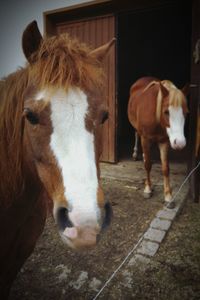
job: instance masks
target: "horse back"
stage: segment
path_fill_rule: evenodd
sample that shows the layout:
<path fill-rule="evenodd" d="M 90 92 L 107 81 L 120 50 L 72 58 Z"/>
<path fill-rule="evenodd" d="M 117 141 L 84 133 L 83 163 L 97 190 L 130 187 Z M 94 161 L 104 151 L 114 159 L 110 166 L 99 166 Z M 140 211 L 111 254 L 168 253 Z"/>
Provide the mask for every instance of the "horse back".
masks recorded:
<path fill-rule="evenodd" d="M 154 85 L 150 88 L 146 90 L 145 89 L 150 82 L 155 81 L 159 81 L 159 80 L 153 77 L 143 77 L 135 82 L 131 87 L 130 92 L 130 94 L 128 106 L 128 116 L 129 120 L 132 125 L 139 133 L 139 135 L 142 127 L 143 129 L 147 127 L 148 129 L 153 126 L 154 127 L 156 123 L 155 115 L 156 111 L 156 104 L 159 86 L 158 85 Z"/>

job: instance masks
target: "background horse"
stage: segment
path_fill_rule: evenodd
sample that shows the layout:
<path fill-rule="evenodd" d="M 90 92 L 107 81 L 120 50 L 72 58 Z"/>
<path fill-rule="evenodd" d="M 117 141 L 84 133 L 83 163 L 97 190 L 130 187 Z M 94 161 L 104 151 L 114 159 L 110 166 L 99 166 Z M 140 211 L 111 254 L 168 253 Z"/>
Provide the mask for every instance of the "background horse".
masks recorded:
<path fill-rule="evenodd" d="M 104 195 L 99 182 L 99 168 L 100 142 L 99 133 L 101 125 L 106 118 L 107 114 L 102 105 L 102 81 L 103 76 L 101 61 L 113 43 L 113 40 L 97 49 L 92 50 L 65 35 L 43 39 L 34 20 L 26 29 L 23 34 L 22 43 L 24 53 L 29 62 L 26 67 L 19 70 L 0 81 L 0 225 L 0 237 L 1 241 L 0 254 L 0 299 L 6 299 L 12 282 L 23 263 L 33 250 L 37 239 L 43 230 L 47 208 L 46 203 L 49 198 L 53 201 L 53 213 L 63 241 L 71 247 L 77 249 L 88 248 L 95 245 L 100 231 L 110 223 L 111 207 L 104 199 Z"/>
<path fill-rule="evenodd" d="M 145 182 L 144 196 L 147 198 L 152 195 L 152 187 L 150 177 L 151 165 L 152 167 L 150 156 L 150 149 L 152 142 L 156 142 L 159 146 L 162 169 L 164 180 L 164 197 L 166 202 L 171 203 L 171 207 L 175 204 L 171 202 L 172 198 L 172 193 L 169 181 L 169 172 L 168 153 L 169 141 L 172 149 L 181 149 L 187 144 L 184 135 L 184 127 L 185 117 L 188 110 L 184 93 L 186 93 L 186 88 L 181 91 L 171 82 L 167 80 L 159 81 L 161 80 L 151 77 L 144 77 L 135 82 L 130 89 L 130 96 L 128 106 L 128 117 L 130 122 L 141 138 L 141 142 L 143 153 L 144 164 L 147 174 L 147 178 Z M 137 147 L 135 146 L 133 155 L 136 156 L 138 152 L 135 152 Z M 138 141 L 138 136 L 136 139 L 136 144 Z"/>

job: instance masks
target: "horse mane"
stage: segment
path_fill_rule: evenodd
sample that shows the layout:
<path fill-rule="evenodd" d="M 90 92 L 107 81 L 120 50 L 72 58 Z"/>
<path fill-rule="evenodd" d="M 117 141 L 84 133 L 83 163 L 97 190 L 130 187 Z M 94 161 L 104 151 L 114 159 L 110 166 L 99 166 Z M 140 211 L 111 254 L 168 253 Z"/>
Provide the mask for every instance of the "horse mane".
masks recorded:
<path fill-rule="evenodd" d="M 186 100 L 185 96 L 182 91 L 175 86 L 171 81 L 167 80 L 163 80 L 162 82 L 161 80 L 161 84 L 168 90 L 169 94 L 169 105 L 174 106 L 172 107 L 176 107 L 185 106 L 186 104 Z"/>
<path fill-rule="evenodd" d="M 188 113 L 186 98 L 182 91 L 175 86 L 171 81 L 167 80 L 157 81 L 158 80 L 153 80 L 144 88 L 143 92 L 144 92 L 154 85 L 156 85 L 159 87 L 158 92 L 157 98 L 156 113 L 156 119 L 159 124 L 160 120 L 162 107 L 162 103 L 163 97 L 161 89 L 161 85 L 165 87 L 169 93 L 169 105 L 173 106 L 174 107 L 181 107 L 182 105 L 184 113 Z"/>
<path fill-rule="evenodd" d="M 68 34 L 61 34 L 61 35 L 43 39 L 39 50 L 33 54 L 35 63 L 28 65 L 30 78 L 35 80 L 36 85 L 41 89 L 46 88 L 54 89 L 61 88 L 67 89 L 72 86 L 80 87 L 84 90 L 92 90 L 101 86 L 103 81 L 103 72 L 99 62 L 90 53 L 91 49 L 84 44 L 81 44 L 78 40 L 70 38 Z"/>
<path fill-rule="evenodd" d="M 23 107 L 23 101 L 24 99 L 23 94 L 27 85 L 28 79 L 27 69 L 21 69 L 19 70 L 0 81 L 0 155 L 1 159 L 0 164 L 0 192 L 2 201 L 6 201 L 6 205 L 9 205 L 8 201 L 11 201 L 13 193 L 20 193 L 20 188 L 22 188 L 23 177 L 22 170 L 22 165 L 23 153 L 22 149 L 23 123 L 22 115 Z"/>

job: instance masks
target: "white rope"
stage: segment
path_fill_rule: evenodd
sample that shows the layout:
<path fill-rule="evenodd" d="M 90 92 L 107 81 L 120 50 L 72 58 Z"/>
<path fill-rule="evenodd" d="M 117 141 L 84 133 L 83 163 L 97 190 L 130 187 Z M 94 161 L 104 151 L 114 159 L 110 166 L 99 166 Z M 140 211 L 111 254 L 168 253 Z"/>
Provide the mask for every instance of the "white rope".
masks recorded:
<path fill-rule="evenodd" d="M 134 251 L 142 240 L 144 236 L 144 234 L 143 234 L 137 243 L 134 247 L 128 254 L 122 262 L 118 267 L 113 273 L 110 277 L 105 283 L 102 288 L 101 288 L 97 294 L 93 299 L 94 300 L 96 300 L 101 293 L 108 284 L 114 277 L 116 274 L 121 268 L 125 263 L 129 257 Z"/>
<path fill-rule="evenodd" d="M 197 164 L 190 172 L 186 177 L 182 183 L 178 190 L 175 194 L 172 200 L 170 201 L 174 201 L 176 197 L 179 193 L 181 190 L 183 186 L 189 178 L 193 173 L 200 165 L 200 160 Z"/>
<path fill-rule="evenodd" d="M 122 262 L 109 278 L 102 287 L 96 295 L 92 300 L 96 300 L 105 288 L 111 281 L 115 276 L 117 273 L 122 267 L 128 259 L 130 256 L 135 250 L 142 240 L 144 236 L 144 233 L 140 238 L 136 244 L 132 249 L 127 255 Z M 192 174 L 200 165 L 200 160 L 198 163 L 191 171 L 184 180 L 183 182 L 174 196 L 172 201 L 174 201 L 174 200 L 181 190 L 183 186 Z"/>

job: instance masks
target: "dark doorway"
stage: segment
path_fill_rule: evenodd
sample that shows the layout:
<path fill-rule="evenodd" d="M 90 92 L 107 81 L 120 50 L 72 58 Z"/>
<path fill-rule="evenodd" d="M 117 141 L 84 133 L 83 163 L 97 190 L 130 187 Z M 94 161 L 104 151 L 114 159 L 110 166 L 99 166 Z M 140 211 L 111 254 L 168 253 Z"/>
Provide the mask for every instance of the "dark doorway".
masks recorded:
<path fill-rule="evenodd" d="M 168 79 L 175 83 L 179 88 L 183 87 L 185 83 L 190 81 L 191 40 L 192 8 L 189 0 L 187 3 L 175 1 L 174 2 L 160 6 L 121 13 L 117 16 L 118 48 L 117 46 L 118 76 L 118 154 L 119 160 L 126 158 L 131 158 L 134 141 L 134 130 L 128 122 L 127 113 L 127 108 L 130 86 L 139 78 L 145 76 L 154 76 L 163 79 Z M 185 158 L 187 152 L 186 150 L 181 153 L 171 155 L 174 157 Z M 186 120 L 186 137 L 187 135 L 188 122 Z"/>

